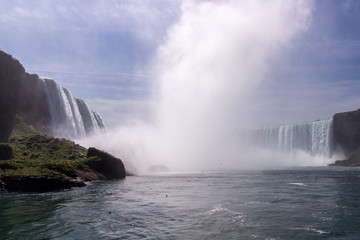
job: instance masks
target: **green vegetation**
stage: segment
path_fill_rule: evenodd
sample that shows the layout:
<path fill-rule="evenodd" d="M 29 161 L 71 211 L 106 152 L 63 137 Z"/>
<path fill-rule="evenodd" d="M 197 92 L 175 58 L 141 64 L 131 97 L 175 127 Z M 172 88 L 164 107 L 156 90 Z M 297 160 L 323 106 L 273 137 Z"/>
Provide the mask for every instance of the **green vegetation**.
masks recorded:
<path fill-rule="evenodd" d="M 360 148 L 359 148 L 348 156 L 347 158 L 343 160 L 339 160 L 335 161 L 336 162 L 329 165 L 330 166 L 344 166 L 355 167 L 359 167 L 360 165 Z"/>
<path fill-rule="evenodd" d="M 360 166 L 360 149 L 357 149 L 357 150 L 350 154 L 350 156 L 344 160 L 340 161 L 339 167 L 340 166 Z"/>
<path fill-rule="evenodd" d="M 26 124 L 23 119 L 17 116 L 15 126 L 11 135 L 7 143 L 0 143 L 0 191 L 43 192 L 80 187 L 86 185 L 84 181 L 89 181 L 103 179 L 120 179 L 125 178 L 126 174 L 124 166 L 121 160 L 112 156 L 107 153 L 94 148 L 87 149 L 69 140 L 50 137 L 36 130 L 31 126 Z"/>
<path fill-rule="evenodd" d="M 86 172 L 90 172 L 90 169 L 86 163 L 89 161 L 94 161 L 94 159 L 87 159 L 86 156 L 87 150 L 71 141 L 67 140 L 50 137 L 34 129 L 32 126 L 25 124 L 23 120 L 19 117 L 17 117 L 15 127 L 7 145 L 11 146 L 13 155 L 13 158 L 5 160 L 0 160 L 0 178 L 6 176 L 62 176 L 66 176 L 74 178 L 78 176 L 79 171 Z"/>

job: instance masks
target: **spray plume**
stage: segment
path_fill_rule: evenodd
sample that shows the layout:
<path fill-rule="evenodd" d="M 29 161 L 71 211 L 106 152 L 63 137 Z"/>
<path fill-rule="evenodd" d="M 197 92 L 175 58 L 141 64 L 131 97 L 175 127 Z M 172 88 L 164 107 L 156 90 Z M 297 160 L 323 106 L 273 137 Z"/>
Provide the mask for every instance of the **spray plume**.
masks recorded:
<path fill-rule="evenodd" d="M 273 62 L 283 54 L 291 45 L 292 40 L 307 29 L 311 19 L 312 1 L 296 1 L 278 0 L 270 1 L 254 0 L 229 1 L 186 1 L 182 6 L 182 14 L 177 23 L 169 28 L 166 38 L 161 46 L 151 68 L 156 78 L 153 84 L 153 95 L 150 99 L 153 103 L 151 124 L 139 123 L 130 126 L 120 127 L 111 131 L 106 135 L 83 140 L 81 144 L 98 146 L 131 162 L 140 170 L 146 170 L 149 165 L 162 165 L 169 166 L 171 170 L 189 170 L 231 168 L 240 168 L 249 166 L 249 155 L 254 159 L 255 153 L 246 154 L 237 134 L 238 130 L 251 128 L 256 120 L 253 116 L 252 106 L 257 100 L 254 96 L 257 86 L 267 81 L 266 76 L 271 71 Z"/>

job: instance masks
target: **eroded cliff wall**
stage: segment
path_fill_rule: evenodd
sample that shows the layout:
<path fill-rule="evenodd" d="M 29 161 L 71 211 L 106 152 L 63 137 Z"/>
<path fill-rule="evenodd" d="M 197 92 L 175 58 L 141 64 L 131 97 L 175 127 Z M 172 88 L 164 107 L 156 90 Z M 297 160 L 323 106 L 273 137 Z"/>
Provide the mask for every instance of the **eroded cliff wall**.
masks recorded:
<path fill-rule="evenodd" d="M 335 151 L 343 151 L 345 155 L 347 155 L 353 152 L 360 147 L 360 109 L 348 112 L 340 113 L 335 114 L 333 118 L 333 131 L 334 147 L 333 145 Z"/>
<path fill-rule="evenodd" d="M 10 55 L 0 51 L 0 107 L 1 111 L 0 118 L 0 142 L 6 142 L 8 139 L 14 126 L 16 114 L 19 114 L 27 123 L 32 125 L 38 130 L 54 137 L 75 138 L 83 137 L 93 133 L 98 133 L 106 128 L 99 114 L 92 110 L 83 100 L 77 99 L 65 88 L 61 86 L 53 79 L 39 77 L 38 75 L 26 73 L 24 68 L 19 61 L 15 59 Z"/>

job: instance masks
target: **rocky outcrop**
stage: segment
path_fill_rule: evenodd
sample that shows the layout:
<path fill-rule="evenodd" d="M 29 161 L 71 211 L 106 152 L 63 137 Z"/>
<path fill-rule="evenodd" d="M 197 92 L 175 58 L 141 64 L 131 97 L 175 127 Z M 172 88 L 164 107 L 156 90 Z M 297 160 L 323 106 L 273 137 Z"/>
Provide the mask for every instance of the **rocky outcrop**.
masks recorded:
<path fill-rule="evenodd" d="M 87 156 L 89 160 L 87 164 L 90 168 L 91 169 L 107 179 L 114 179 L 125 178 L 126 174 L 125 168 L 124 165 L 121 160 L 105 152 L 99 150 L 95 148 L 89 148 L 87 154 Z"/>
<path fill-rule="evenodd" d="M 59 190 L 68 189 L 74 187 L 80 187 L 85 186 L 84 181 L 80 179 L 76 179 L 65 177 L 38 176 L 6 176 L 1 178 L 1 180 L 4 184 L 7 191 L 32 192 L 45 192 Z"/>
<path fill-rule="evenodd" d="M 334 151 L 342 151 L 346 155 L 350 154 L 360 147 L 360 108 L 359 110 L 348 112 L 335 114 L 333 118 L 333 147 Z"/>
<path fill-rule="evenodd" d="M 360 167 L 360 149 L 357 150 L 350 154 L 343 160 L 339 160 L 335 161 L 336 162 L 328 165 L 330 166 L 338 166 L 355 167 Z"/>
<path fill-rule="evenodd" d="M 105 179 L 121 179 L 125 177 L 125 169 L 121 160 L 107 153 L 94 148 L 87 149 L 69 140 L 56 138 L 45 135 L 24 122 L 22 118 L 16 117 L 16 124 L 10 138 L 8 143 L 0 144 L 0 154 L 4 160 L 0 160 L 0 190 L 28 192 L 43 192 L 59 190 L 85 186 L 85 181 L 89 181 Z"/>

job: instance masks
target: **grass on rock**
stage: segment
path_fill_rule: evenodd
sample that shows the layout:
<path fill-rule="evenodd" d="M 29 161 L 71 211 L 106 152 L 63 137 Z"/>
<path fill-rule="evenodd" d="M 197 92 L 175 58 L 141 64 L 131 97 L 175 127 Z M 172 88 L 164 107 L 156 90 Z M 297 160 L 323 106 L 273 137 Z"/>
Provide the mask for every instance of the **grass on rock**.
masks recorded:
<path fill-rule="evenodd" d="M 86 156 L 87 150 L 71 141 L 63 139 L 54 138 L 46 135 L 36 130 L 31 126 L 26 124 L 20 117 L 17 117 L 16 124 L 8 143 L 12 147 L 13 153 L 13 158 L 6 160 L 0 160 L 0 178 L 4 176 L 63 176 L 76 177 L 78 172 L 80 171 L 84 172 L 91 171 L 86 163 L 89 161 L 94 161 L 94 159 L 87 159 Z"/>

